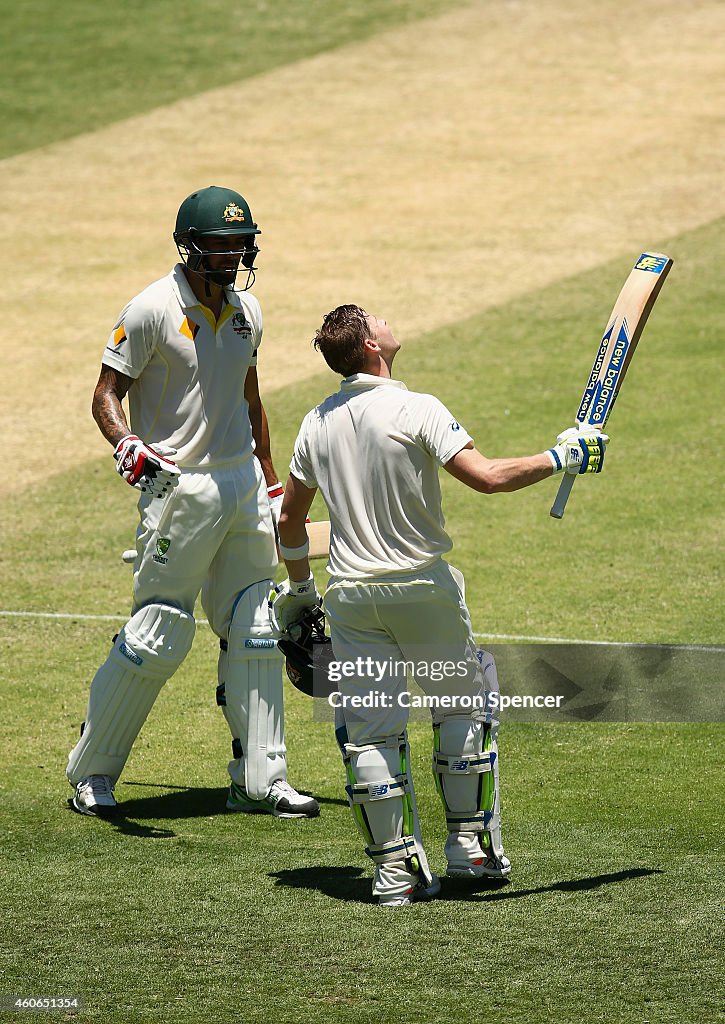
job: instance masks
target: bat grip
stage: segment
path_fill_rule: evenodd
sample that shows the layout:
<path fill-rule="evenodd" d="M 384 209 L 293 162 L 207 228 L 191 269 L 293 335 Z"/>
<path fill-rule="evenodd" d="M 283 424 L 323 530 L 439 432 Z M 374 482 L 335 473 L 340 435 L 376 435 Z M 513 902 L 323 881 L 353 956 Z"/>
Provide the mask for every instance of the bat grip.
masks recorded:
<path fill-rule="evenodd" d="M 565 473 L 562 479 L 554 502 L 550 510 L 551 518 L 560 519 L 563 517 L 565 508 L 573 485 L 576 478 L 575 474 Z"/>

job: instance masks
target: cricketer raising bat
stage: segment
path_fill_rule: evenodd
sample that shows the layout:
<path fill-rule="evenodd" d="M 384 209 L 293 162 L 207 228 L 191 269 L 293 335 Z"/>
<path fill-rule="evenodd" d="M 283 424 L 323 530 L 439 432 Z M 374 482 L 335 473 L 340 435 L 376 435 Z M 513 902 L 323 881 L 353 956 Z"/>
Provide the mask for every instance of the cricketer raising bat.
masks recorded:
<path fill-rule="evenodd" d="M 637 344 L 662 285 L 673 263 L 670 257 L 657 253 L 643 253 L 637 260 L 616 301 L 600 344 L 576 417 L 577 426 L 581 428 L 590 426 L 603 431 L 614 404 Z M 576 475 L 565 473 L 550 513 L 553 518 L 562 519 Z"/>

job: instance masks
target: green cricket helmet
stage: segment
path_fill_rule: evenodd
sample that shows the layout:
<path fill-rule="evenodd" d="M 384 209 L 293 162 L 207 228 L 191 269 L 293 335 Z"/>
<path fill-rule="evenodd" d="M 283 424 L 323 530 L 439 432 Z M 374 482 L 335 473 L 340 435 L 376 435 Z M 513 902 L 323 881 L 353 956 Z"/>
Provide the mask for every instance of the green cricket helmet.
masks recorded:
<path fill-rule="evenodd" d="M 243 236 L 245 240 L 244 249 L 229 250 L 228 256 L 238 257 L 236 267 L 241 263 L 248 272 L 245 290 L 253 283 L 255 274 L 254 261 L 259 250 L 254 237 L 261 231 L 253 220 L 248 203 L 241 194 L 231 189 L 217 186 L 210 186 L 193 193 L 182 202 L 178 212 L 173 236 L 182 262 L 188 269 L 219 285 L 233 284 L 237 270 L 211 270 L 206 261 L 209 255 L 218 254 L 218 250 L 209 248 L 203 243 L 206 237 L 222 238 L 226 236 Z"/>

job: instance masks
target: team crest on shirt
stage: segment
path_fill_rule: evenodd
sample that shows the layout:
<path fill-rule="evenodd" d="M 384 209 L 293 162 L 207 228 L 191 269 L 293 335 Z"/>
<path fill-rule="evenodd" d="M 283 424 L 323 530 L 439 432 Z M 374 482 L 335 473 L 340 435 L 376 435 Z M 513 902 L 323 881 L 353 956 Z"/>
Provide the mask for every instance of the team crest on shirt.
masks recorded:
<path fill-rule="evenodd" d="M 232 327 L 235 333 L 239 335 L 247 334 L 248 337 L 251 337 L 251 329 L 245 318 L 244 314 L 241 312 L 236 312 L 233 316 L 231 320 Z"/>
<path fill-rule="evenodd" d="M 243 222 L 245 219 L 244 211 L 234 202 L 230 202 L 225 208 L 223 214 L 223 218 L 225 222 Z"/>

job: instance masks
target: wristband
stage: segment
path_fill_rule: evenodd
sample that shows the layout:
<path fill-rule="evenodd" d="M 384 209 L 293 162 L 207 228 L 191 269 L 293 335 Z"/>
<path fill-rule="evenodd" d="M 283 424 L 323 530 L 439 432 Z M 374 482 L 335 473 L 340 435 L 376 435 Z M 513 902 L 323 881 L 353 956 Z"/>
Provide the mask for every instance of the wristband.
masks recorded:
<path fill-rule="evenodd" d="M 556 448 L 551 448 L 545 451 L 552 463 L 553 472 L 556 473 L 560 472 L 564 468 Z"/>
<path fill-rule="evenodd" d="M 268 496 L 270 500 L 283 496 L 285 492 L 284 486 L 279 482 L 273 484 L 268 486 L 267 490 L 268 492 Z"/>
<path fill-rule="evenodd" d="M 308 556 L 309 552 L 309 537 L 302 545 L 295 547 L 288 547 L 280 543 L 279 546 L 279 552 L 283 559 L 288 560 L 297 560 Z"/>

